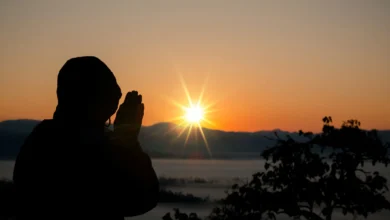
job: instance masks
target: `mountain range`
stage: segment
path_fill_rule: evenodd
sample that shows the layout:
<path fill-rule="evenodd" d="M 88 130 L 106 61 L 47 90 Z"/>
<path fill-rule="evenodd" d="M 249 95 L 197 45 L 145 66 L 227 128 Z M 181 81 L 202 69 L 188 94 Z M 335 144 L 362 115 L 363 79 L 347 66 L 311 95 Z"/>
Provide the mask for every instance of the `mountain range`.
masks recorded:
<path fill-rule="evenodd" d="M 139 139 L 143 148 L 151 157 L 158 158 L 194 158 L 201 159 L 209 158 L 232 159 L 242 159 L 259 158 L 261 152 L 274 144 L 275 132 L 279 137 L 283 138 L 289 135 L 297 140 L 304 138 L 299 136 L 297 132 L 290 132 L 279 130 L 251 132 L 231 132 L 202 128 L 207 144 L 204 140 L 199 128 L 193 128 L 187 140 L 188 128 L 181 127 L 171 123 L 158 123 L 151 126 L 143 126 L 140 133 Z M 25 139 L 33 129 L 41 121 L 35 120 L 22 119 L 18 120 L 9 120 L 0 122 L 0 158 L 5 159 L 14 159 L 19 151 L 20 147 Z M 390 142 L 390 130 L 378 131 L 384 141 Z"/>

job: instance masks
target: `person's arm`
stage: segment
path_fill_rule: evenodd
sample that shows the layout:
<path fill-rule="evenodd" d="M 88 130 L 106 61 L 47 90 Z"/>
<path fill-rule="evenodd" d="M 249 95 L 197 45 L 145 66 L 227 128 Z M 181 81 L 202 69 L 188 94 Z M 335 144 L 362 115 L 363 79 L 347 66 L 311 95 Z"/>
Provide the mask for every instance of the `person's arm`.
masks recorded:
<path fill-rule="evenodd" d="M 153 168 L 150 157 L 143 151 L 138 141 L 138 136 L 141 126 L 144 113 L 144 106 L 142 102 L 142 96 L 134 91 L 127 94 L 125 101 L 119 108 L 114 124 L 114 131 L 111 140 L 112 147 L 112 165 L 118 172 L 118 183 L 123 194 L 123 199 L 120 203 L 121 209 L 124 213 L 124 216 L 134 216 L 146 213 L 155 207 L 158 203 L 159 189 L 159 184 L 157 176 Z"/>
<path fill-rule="evenodd" d="M 122 141 L 117 139 L 112 141 L 111 146 L 111 159 L 112 163 L 111 165 L 114 170 L 116 183 L 118 187 L 117 189 L 120 209 L 124 216 L 129 217 L 143 214 L 151 210 L 157 205 L 159 197 L 159 184 L 157 176 L 153 168 L 150 157 L 142 151 L 141 147 L 138 142 Z"/>

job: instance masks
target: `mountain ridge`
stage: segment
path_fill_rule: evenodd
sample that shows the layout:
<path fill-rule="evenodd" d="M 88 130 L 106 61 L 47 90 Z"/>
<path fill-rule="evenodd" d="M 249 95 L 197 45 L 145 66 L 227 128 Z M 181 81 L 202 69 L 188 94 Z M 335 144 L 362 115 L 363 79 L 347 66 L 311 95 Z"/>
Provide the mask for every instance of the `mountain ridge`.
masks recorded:
<path fill-rule="evenodd" d="M 169 122 L 160 122 L 155 124 L 142 127 L 139 137 L 139 140 L 143 148 L 151 157 L 158 158 L 188 158 L 207 159 L 212 158 L 217 159 L 244 159 L 259 158 L 261 152 L 268 147 L 272 146 L 276 142 L 271 139 L 276 137 L 275 132 L 279 137 L 284 138 L 290 136 L 297 140 L 303 140 L 305 137 L 299 136 L 298 132 L 289 132 L 278 129 L 270 130 L 261 130 L 254 132 L 232 131 L 215 130 L 208 128 L 202 128 L 206 138 L 207 142 L 203 140 L 202 135 L 199 129 L 193 128 L 191 133 L 187 138 L 188 130 L 183 132 L 181 127 Z M 16 120 L 8 120 L 0 122 L 0 158 L 11 159 L 15 158 L 24 140 L 37 124 L 41 122 L 40 120 L 24 119 L 18 119 Z M 379 131 L 384 141 L 390 142 L 390 130 Z"/>

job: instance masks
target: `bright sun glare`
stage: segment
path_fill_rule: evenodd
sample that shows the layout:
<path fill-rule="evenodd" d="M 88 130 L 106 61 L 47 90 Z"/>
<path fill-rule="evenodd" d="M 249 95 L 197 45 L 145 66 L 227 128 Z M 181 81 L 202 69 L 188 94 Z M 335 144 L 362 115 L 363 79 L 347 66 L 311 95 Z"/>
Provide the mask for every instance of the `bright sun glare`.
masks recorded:
<path fill-rule="evenodd" d="M 176 128 L 181 128 L 181 129 L 177 137 L 178 138 L 187 130 L 188 130 L 184 146 L 187 144 L 189 138 L 193 128 L 197 128 L 199 131 L 202 137 L 208 152 L 211 157 L 211 151 L 210 151 L 206 137 L 203 131 L 202 124 L 206 123 L 210 125 L 215 125 L 207 119 L 207 114 L 213 111 L 209 109 L 215 104 L 213 103 L 206 105 L 202 102 L 204 91 L 204 85 L 197 101 L 194 103 L 190 95 L 183 79 L 181 77 L 181 82 L 186 95 L 188 101 L 188 105 L 183 105 L 178 103 L 173 100 L 172 101 L 175 105 L 183 110 L 183 115 L 173 119 L 174 121 L 178 120 Z"/>
<path fill-rule="evenodd" d="M 204 115 L 202 107 L 198 106 L 193 106 L 186 108 L 186 111 L 185 118 L 188 122 L 193 123 L 199 123 L 203 119 Z"/>

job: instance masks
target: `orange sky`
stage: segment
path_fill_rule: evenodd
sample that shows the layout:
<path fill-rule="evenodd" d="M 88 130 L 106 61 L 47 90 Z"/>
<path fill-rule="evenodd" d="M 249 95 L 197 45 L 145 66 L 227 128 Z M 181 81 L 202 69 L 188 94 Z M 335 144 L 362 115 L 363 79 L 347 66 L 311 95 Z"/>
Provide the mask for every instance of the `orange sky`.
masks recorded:
<path fill-rule="evenodd" d="M 390 129 L 390 2 L 385 0 L 371 1 L 259 1 L 178 1 L 105 1 L 101 0 L 65 1 L 14 1 L 6 0 L 0 2 L 0 120 L 23 118 L 42 119 L 51 117 L 56 105 L 56 78 L 59 70 L 66 60 L 74 56 L 91 55 L 99 56 L 113 71 L 123 91 L 137 89 L 143 94 L 146 107 L 144 125 L 169 120 L 183 113 L 168 100 L 186 103 L 185 94 L 181 86 L 178 73 L 183 76 L 194 99 L 198 96 L 206 79 L 205 95 L 206 103 L 216 102 L 213 108 L 219 110 L 207 116 L 216 124 L 213 128 L 236 131 L 252 131 L 278 128 L 291 131 L 300 129 L 317 131 L 321 129 L 321 118 L 326 115 L 331 115 L 337 123 L 350 118 L 358 118 L 364 128 Z"/>

